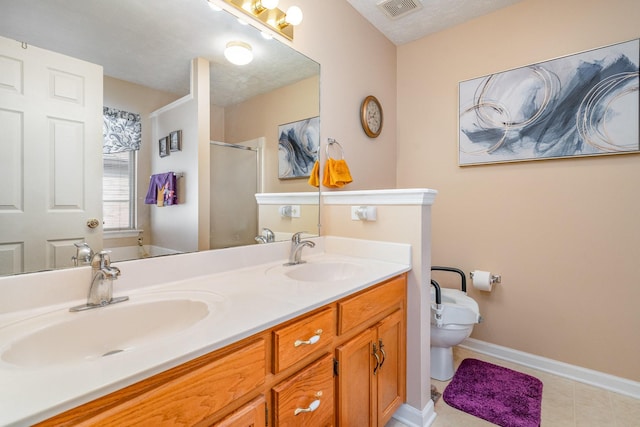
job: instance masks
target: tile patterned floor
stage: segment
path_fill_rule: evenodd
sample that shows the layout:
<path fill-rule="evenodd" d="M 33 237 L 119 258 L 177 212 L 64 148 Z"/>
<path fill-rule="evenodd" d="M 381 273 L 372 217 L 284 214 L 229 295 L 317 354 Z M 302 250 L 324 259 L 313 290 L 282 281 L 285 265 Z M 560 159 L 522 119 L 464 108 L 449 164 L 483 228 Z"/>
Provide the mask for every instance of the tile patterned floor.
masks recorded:
<path fill-rule="evenodd" d="M 456 347 L 454 351 L 454 360 L 456 368 L 463 359 L 470 357 L 492 363 L 522 372 L 536 377 L 543 382 L 542 420 L 541 425 L 547 427 L 640 427 L 640 400 L 543 372 L 516 364 L 473 352 L 467 349 Z M 495 425 L 465 413 L 449 406 L 440 397 L 435 405 L 437 417 L 431 427 L 480 427 L 493 426 Z M 432 379 L 432 384 L 436 386 L 441 394 L 449 381 L 443 382 Z M 392 419 L 385 427 L 405 427 L 404 425 Z"/>

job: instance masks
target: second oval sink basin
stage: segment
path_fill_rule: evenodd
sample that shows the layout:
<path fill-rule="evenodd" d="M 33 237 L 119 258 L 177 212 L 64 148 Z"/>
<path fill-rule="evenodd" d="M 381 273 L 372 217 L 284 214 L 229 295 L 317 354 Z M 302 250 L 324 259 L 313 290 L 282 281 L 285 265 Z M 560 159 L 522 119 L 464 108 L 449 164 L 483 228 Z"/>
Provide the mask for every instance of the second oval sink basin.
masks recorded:
<path fill-rule="evenodd" d="M 214 306 L 211 301 L 178 296 L 168 298 L 137 301 L 133 300 L 83 312 L 73 313 L 65 310 L 20 322 L 0 331 L 0 337 L 9 338 L 9 343 L 0 354 L 0 359 L 4 362 L 23 367 L 40 367 L 94 360 L 130 350 L 141 345 L 180 333 L 206 318 L 212 311 Z"/>
<path fill-rule="evenodd" d="M 336 261 L 326 261 L 322 262 L 312 262 L 300 264 L 292 266 L 283 266 L 280 271 L 284 276 L 298 281 L 321 282 L 328 282 L 346 280 L 354 277 L 364 271 L 363 266 L 355 263 Z"/>

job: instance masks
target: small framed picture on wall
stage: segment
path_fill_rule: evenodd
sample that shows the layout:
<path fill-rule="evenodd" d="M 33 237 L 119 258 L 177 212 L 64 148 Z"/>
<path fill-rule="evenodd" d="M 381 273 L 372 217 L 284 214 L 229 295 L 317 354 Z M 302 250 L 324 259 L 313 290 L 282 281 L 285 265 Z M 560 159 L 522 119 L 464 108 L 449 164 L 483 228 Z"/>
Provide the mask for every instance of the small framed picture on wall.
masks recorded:
<path fill-rule="evenodd" d="M 181 150 L 182 138 L 181 136 L 182 132 L 181 130 L 177 130 L 170 133 L 169 137 L 170 141 L 170 151 L 179 151 Z"/>
<path fill-rule="evenodd" d="M 169 155 L 169 137 L 165 136 L 159 140 L 159 155 L 160 157 L 164 157 Z"/>

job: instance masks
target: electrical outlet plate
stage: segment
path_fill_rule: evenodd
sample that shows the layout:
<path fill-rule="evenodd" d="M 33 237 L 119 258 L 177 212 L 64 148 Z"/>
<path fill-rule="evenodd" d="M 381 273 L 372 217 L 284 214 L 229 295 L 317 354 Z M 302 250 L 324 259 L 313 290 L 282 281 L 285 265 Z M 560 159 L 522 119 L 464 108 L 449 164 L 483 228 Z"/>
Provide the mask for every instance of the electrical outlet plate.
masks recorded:
<path fill-rule="evenodd" d="M 300 210 L 300 205 L 291 205 L 291 217 L 294 218 L 300 218 L 301 214 Z"/>
<path fill-rule="evenodd" d="M 370 221 L 377 221 L 377 210 L 375 206 L 351 206 L 351 220 Z"/>

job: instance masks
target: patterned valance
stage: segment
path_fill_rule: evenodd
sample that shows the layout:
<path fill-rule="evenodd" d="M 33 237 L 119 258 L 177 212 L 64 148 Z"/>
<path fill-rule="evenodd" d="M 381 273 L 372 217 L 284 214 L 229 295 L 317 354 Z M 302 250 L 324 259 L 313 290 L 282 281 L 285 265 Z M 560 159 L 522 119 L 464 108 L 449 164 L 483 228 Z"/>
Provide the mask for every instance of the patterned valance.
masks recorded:
<path fill-rule="evenodd" d="M 103 107 L 103 152 L 105 154 L 139 150 L 141 142 L 141 120 L 140 115 L 108 107 Z"/>

